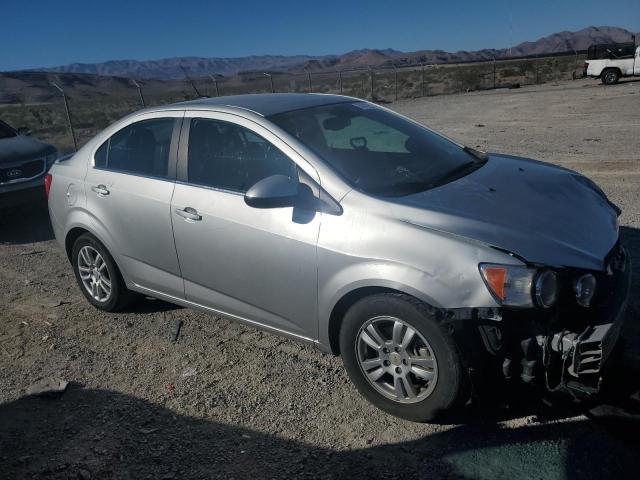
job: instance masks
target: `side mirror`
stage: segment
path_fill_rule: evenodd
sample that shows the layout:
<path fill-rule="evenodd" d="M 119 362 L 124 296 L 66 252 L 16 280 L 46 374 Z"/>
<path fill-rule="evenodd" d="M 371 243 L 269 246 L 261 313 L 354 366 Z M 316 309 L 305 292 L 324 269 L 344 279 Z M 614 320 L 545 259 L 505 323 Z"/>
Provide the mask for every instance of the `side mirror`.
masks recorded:
<path fill-rule="evenodd" d="M 20 127 L 16 130 L 19 135 L 29 136 L 32 133 L 30 129 L 26 127 Z"/>
<path fill-rule="evenodd" d="M 275 208 L 293 206 L 295 205 L 299 194 L 299 183 L 289 177 L 282 175 L 272 175 L 259 181 L 247 191 L 244 197 L 246 204 L 255 208 Z"/>

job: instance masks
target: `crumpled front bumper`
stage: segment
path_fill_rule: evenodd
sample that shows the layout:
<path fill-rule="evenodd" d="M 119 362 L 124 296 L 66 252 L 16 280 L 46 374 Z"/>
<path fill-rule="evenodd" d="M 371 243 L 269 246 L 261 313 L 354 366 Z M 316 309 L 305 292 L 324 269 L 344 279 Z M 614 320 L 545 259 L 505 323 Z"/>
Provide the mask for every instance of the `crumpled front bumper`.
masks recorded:
<path fill-rule="evenodd" d="M 617 258 L 612 259 L 611 274 L 616 276 L 615 287 L 599 321 L 589 324 L 583 331 L 573 332 L 565 330 L 556 332 L 543 339 L 543 363 L 547 388 L 552 391 L 563 390 L 578 396 L 590 395 L 599 392 L 603 368 L 614 349 L 622 326 L 631 284 L 631 264 L 629 256 L 621 247 Z"/>

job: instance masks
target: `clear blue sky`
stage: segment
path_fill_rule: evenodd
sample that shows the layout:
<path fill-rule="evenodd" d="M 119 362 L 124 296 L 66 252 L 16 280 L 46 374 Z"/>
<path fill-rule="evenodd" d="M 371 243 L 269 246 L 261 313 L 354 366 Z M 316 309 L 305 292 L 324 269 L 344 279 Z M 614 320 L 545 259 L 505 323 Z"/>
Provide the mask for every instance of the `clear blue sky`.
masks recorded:
<path fill-rule="evenodd" d="M 4 0 L 0 12 L 0 70 L 51 66 L 75 62 L 91 63 L 115 59 L 154 59 L 178 56 L 213 56 L 228 57 L 265 54 L 322 54 L 341 53 L 360 48 L 392 48 L 400 50 L 441 49 L 452 51 L 463 49 L 501 48 L 563 30 L 576 30 L 591 25 L 619 26 L 634 31 L 640 30 L 640 0 L 514 0 L 402 1 L 300 0 L 296 1 L 256 0 L 199 1 L 157 0 L 151 2 L 110 0 L 102 1 Z"/>

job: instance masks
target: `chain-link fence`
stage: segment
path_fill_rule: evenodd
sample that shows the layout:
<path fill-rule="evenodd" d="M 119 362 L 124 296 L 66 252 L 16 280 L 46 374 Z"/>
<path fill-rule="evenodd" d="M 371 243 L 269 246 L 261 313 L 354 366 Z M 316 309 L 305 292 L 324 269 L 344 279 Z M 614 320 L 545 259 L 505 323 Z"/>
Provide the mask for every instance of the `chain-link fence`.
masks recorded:
<path fill-rule="evenodd" d="M 106 126 L 125 115 L 143 107 L 171 103 L 204 96 L 221 96 L 251 93 L 282 92 L 306 92 L 337 93 L 384 103 L 403 99 L 499 88 L 509 88 L 581 77 L 584 52 L 572 52 L 547 57 L 505 59 L 453 64 L 407 65 L 392 65 L 337 71 L 305 71 L 297 73 L 269 72 L 245 72 L 230 77 L 214 76 L 190 78 L 180 81 L 109 79 L 106 85 L 101 85 L 98 76 L 95 85 L 85 76 L 60 76 L 60 82 L 48 81 L 46 87 L 32 92 L 16 93 L 0 93 L 0 117 L 11 125 L 28 128 L 39 138 L 54 144 L 62 151 L 73 151 L 75 142 L 79 147 Z"/>

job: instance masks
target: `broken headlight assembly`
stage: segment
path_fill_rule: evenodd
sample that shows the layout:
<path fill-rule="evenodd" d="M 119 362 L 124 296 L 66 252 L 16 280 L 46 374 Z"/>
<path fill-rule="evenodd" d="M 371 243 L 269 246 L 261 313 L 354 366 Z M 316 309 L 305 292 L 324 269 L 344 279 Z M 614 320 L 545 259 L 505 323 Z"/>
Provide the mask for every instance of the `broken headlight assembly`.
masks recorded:
<path fill-rule="evenodd" d="M 588 273 L 581 276 L 575 280 L 573 285 L 577 303 L 583 307 L 587 307 L 591 306 L 594 295 L 595 295 L 597 282 L 595 275 Z"/>
<path fill-rule="evenodd" d="M 486 285 L 495 298 L 504 306 L 527 308 L 537 307 L 542 308 L 548 308 L 556 304 L 558 293 L 558 280 L 557 275 L 554 271 L 546 269 L 538 269 L 519 266 L 495 264 L 480 264 L 479 268 Z"/>

